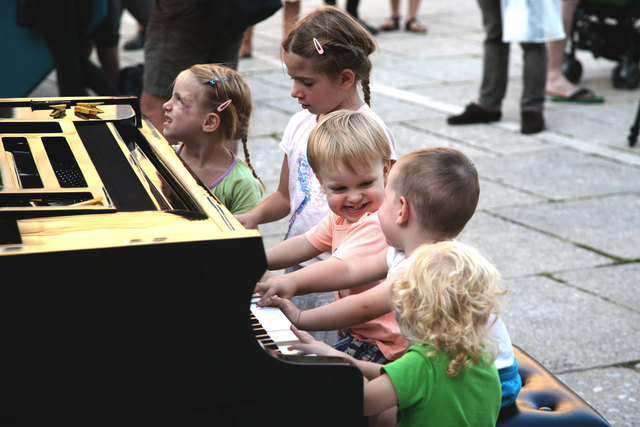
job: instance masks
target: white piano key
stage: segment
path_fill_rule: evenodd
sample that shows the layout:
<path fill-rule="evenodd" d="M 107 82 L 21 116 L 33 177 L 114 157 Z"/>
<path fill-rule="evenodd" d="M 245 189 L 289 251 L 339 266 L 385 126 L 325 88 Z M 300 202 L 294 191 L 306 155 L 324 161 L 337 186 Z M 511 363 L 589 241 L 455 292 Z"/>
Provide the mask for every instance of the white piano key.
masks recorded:
<path fill-rule="evenodd" d="M 259 307 L 255 304 L 251 304 L 251 311 L 269 334 L 273 331 L 290 331 L 291 324 L 278 307 Z"/>

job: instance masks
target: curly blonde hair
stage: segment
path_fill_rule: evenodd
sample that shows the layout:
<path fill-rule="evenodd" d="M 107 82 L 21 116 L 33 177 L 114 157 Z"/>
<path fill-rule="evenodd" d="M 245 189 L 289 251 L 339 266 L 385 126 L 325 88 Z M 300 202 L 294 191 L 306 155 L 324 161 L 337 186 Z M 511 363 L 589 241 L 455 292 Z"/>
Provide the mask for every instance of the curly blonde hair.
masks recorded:
<path fill-rule="evenodd" d="M 507 293 L 498 286 L 500 276 L 495 267 L 474 248 L 456 241 L 444 241 L 439 243 L 422 246 L 414 251 L 413 259 L 404 279 L 395 281 L 391 289 L 393 308 L 403 335 L 412 343 L 429 345 L 432 349 L 425 357 L 440 353 L 446 354 L 450 360 L 446 369 L 447 376 L 453 377 L 466 368 L 481 362 L 493 363 L 497 354 L 497 346 L 489 331 L 492 325 L 488 324 L 491 315 L 499 315 L 499 297 Z"/>
<path fill-rule="evenodd" d="M 370 106 L 370 75 L 372 67 L 372 63 L 369 57 L 376 49 L 376 42 L 367 29 L 352 17 L 335 6 L 320 6 L 300 20 L 284 37 L 281 47 L 283 52 L 289 52 L 314 61 L 314 65 L 325 74 L 331 77 L 337 76 L 344 69 L 351 69 L 355 75 L 356 82 L 361 82 L 365 102 Z M 319 54 L 314 43 L 315 38 L 322 47 L 325 53 Z"/>
<path fill-rule="evenodd" d="M 235 141 L 240 139 L 242 143 L 245 161 L 251 170 L 255 178 L 259 180 L 264 190 L 265 186 L 251 163 L 247 142 L 249 129 L 250 119 L 252 112 L 252 99 L 250 87 L 239 73 L 232 69 L 218 64 L 197 64 L 182 72 L 190 72 L 203 87 L 201 99 L 205 109 L 216 112 L 220 117 L 220 132 L 225 139 Z M 216 110 L 228 100 L 232 101 L 221 111 Z"/>

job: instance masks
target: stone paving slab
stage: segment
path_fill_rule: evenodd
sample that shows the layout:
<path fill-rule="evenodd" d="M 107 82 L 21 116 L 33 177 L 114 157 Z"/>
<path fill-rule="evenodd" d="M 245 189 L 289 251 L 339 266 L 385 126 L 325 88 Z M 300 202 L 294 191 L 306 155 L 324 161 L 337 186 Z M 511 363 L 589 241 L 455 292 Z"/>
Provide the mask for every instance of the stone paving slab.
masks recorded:
<path fill-rule="evenodd" d="M 631 263 L 629 264 L 604 266 L 589 269 L 559 272 L 554 274 L 555 278 L 564 282 L 568 285 L 581 290 L 592 293 L 621 306 L 635 312 L 640 313 L 640 293 L 637 292 L 638 280 L 640 277 L 640 263 Z"/>
<path fill-rule="evenodd" d="M 596 369 L 591 371 L 562 374 L 558 375 L 559 379 L 567 385 L 592 406 L 597 404 L 599 412 L 616 427 L 631 427 L 640 426 L 640 367 L 633 368 L 612 368 Z"/>
<path fill-rule="evenodd" d="M 538 194 L 552 200 L 559 200 L 592 196 L 597 196 L 637 190 L 640 182 L 640 169 L 617 164 L 592 156 L 582 154 L 573 150 L 557 148 L 535 152 L 511 154 L 507 157 L 481 157 L 477 159 L 476 166 L 481 174 L 495 181 L 504 182 L 516 187 L 524 189 L 534 194 Z"/>
<path fill-rule="evenodd" d="M 542 204 L 498 209 L 492 209 L 492 212 L 539 230 L 543 230 L 556 236 L 593 249 L 617 258 L 638 261 L 640 257 L 640 195 L 636 194 L 615 195 L 607 197 L 578 200 L 561 203 Z"/>
<path fill-rule="evenodd" d="M 519 189 L 511 188 L 501 184 L 492 182 L 480 176 L 480 196 L 478 206 L 478 210 L 491 210 L 492 208 L 517 205 L 517 206 L 533 204 L 541 202 L 543 199 L 542 197 L 530 194 Z"/>
<path fill-rule="evenodd" d="M 566 270 L 591 267 L 611 263 L 610 259 L 576 246 L 570 243 L 491 215 L 479 210 L 472 218 L 458 239 L 477 248 L 495 263 L 502 276 L 508 278 Z"/>
<path fill-rule="evenodd" d="M 413 125 L 416 121 L 404 122 L 387 123 L 393 128 L 393 134 L 398 144 L 397 148 L 399 157 L 420 148 L 433 147 L 450 147 L 462 151 L 471 159 L 477 156 L 487 155 L 487 153 L 469 146 L 458 140 L 431 132 L 427 132 Z"/>
<path fill-rule="evenodd" d="M 509 290 L 503 312 L 503 317 L 513 343 L 521 347 L 551 371 L 563 372 L 608 365 L 613 361 L 637 361 L 640 332 L 637 327 L 640 322 L 640 313 L 629 310 L 592 294 L 580 291 L 544 276 L 533 276 L 506 280 Z"/>

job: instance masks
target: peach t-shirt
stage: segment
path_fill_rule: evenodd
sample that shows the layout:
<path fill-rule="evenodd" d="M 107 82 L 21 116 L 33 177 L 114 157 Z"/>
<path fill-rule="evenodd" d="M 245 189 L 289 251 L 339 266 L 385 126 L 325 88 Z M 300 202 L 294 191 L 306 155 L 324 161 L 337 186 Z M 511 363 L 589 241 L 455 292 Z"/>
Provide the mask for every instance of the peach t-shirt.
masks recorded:
<path fill-rule="evenodd" d="M 311 245 L 322 251 L 331 251 L 331 255 L 344 260 L 356 257 L 363 257 L 386 251 L 388 247 L 386 241 L 379 224 L 377 212 L 364 214 L 357 223 L 345 224 L 344 218 L 330 212 L 314 227 L 305 234 Z M 391 312 L 375 319 L 350 328 L 351 335 L 360 340 L 377 345 L 385 357 L 390 361 L 399 358 L 404 352 L 408 344 L 402 335 L 393 313 Z M 336 299 L 363 292 L 382 282 L 378 281 L 356 287 L 340 290 L 335 292 Z"/>

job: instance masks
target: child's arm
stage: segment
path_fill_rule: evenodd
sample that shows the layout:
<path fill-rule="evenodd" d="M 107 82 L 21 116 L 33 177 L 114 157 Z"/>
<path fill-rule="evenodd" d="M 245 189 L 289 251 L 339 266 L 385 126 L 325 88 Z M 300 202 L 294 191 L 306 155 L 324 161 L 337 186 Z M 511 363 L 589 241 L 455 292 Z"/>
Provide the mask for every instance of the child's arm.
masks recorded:
<path fill-rule="evenodd" d="M 311 335 L 292 326 L 291 329 L 301 342 L 288 348 L 292 350 L 297 350 L 305 354 L 316 354 L 322 356 L 334 356 L 346 359 L 353 364 L 362 372 L 364 379 L 364 416 L 374 415 L 394 406 L 399 402 L 392 382 L 390 378 L 387 374 L 380 375 L 380 364 L 367 361 L 358 360 L 334 348 L 323 342 L 315 340 Z"/>
<path fill-rule="evenodd" d="M 241 214 L 234 215 L 237 220 L 247 229 L 255 229 L 260 224 L 276 221 L 285 217 L 290 213 L 289 176 L 289 172 L 287 155 L 285 155 L 282 164 L 279 184 L 277 190 L 255 207 Z"/>
<path fill-rule="evenodd" d="M 388 279 L 378 285 L 364 292 L 346 297 L 326 305 L 305 311 L 300 311 L 293 302 L 277 296 L 272 296 L 265 300 L 265 305 L 278 306 L 292 324 L 303 330 L 335 330 L 347 328 L 374 319 L 387 313 L 392 310 L 391 303 L 390 287 L 394 279 Z"/>
<path fill-rule="evenodd" d="M 321 356 L 331 356 L 340 357 L 346 359 L 360 369 L 364 377 L 370 379 L 378 377 L 380 374 L 380 364 L 367 361 L 357 360 L 343 352 L 338 350 L 323 342 L 316 340 L 307 332 L 299 330 L 295 326 L 291 326 L 291 329 L 298 338 L 300 343 L 289 347 L 290 350 L 296 350 L 301 352 L 304 354 L 315 354 Z"/>
<path fill-rule="evenodd" d="M 266 251 L 267 264 L 269 270 L 277 270 L 297 265 L 302 262 L 313 258 L 322 252 L 309 243 L 305 235 L 302 234 L 283 241 L 275 246 Z"/>
<path fill-rule="evenodd" d="M 364 415 L 367 416 L 378 414 L 389 408 L 396 406 L 398 403 L 398 398 L 393 383 L 387 374 L 383 374 L 368 382 L 365 382 L 364 389 Z"/>
<path fill-rule="evenodd" d="M 294 295 L 315 292 L 322 292 L 355 287 L 384 278 L 388 270 L 386 259 L 386 249 L 376 254 L 361 258 L 352 258 L 345 260 L 335 257 L 314 263 L 294 272 L 274 277 L 264 282 L 259 283 L 255 288 L 255 292 L 264 292 L 265 294 L 259 304 L 264 305 L 267 299 L 273 295 L 278 295 L 284 298 L 289 298 Z M 270 268 L 272 263 L 267 255 Z"/>

